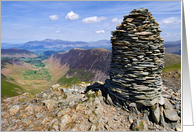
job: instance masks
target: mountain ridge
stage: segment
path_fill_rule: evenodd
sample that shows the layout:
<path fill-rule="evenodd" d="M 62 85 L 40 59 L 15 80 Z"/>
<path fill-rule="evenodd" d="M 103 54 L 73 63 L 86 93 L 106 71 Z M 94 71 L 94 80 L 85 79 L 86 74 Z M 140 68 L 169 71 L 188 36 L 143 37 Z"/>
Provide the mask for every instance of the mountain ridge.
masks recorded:
<path fill-rule="evenodd" d="M 7 49 L 1 49 L 1 57 L 24 57 L 29 58 L 38 57 L 36 55 L 29 51 L 25 49 L 14 48 L 11 48 Z"/>
<path fill-rule="evenodd" d="M 41 40 L 29 41 L 21 45 L 13 46 L 15 47 L 23 49 L 27 49 L 32 51 L 43 50 L 59 50 L 63 49 L 63 50 L 67 51 L 73 48 L 91 49 L 92 48 L 104 48 L 110 50 L 111 50 L 111 45 L 110 40 L 102 39 L 104 40 L 92 41 L 87 42 L 81 41 L 71 41 L 58 39 L 54 39 L 46 38 L 48 39 Z M 176 40 L 178 41 L 164 41 L 164 45 L 166 49 L 166 53 L 171 53 L 181 55 L 181 40 Z M 5 48 L 5 45 L 1 46 Z M 9 47 L 10 49 L 10 46 Z"/>

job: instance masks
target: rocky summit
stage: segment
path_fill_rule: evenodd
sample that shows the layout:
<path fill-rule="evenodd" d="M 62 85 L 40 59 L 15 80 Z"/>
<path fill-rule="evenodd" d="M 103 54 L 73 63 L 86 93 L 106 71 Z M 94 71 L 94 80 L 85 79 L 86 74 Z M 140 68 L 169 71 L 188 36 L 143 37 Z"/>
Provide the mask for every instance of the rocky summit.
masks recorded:
<path fill-rule="evenodd" d="M 65 88 L 57 84 L 53 85 L 49 90 L 42 92 L 33 96 L 27 93 L 17 96 L 5 99 L 1 101 L 1 130 L 4 131 L 135 131 L 162 131 L 181 130 L 180 127 L 181 106 L 180 93 L 176 93 L 172 90 L 167 90 L 165 86 L 164 88 L 159 106 L 160 105 L 164 107 L 157 107 L 154 111 L 154 113 L 149 112 L 149 110 L 142 115 L 138 110 L 135 103 L 130 104 L 129 110 L 127 111 L 121 107 L 116 106 L 112 101 L 112 100 L 106 92 L 104 88 L 104 82 L 96 82 L 92 84 L 87 84 L 84 82 L 78 85 L 73 85 L 69 88 Z M 162 126 L 151 121 L 149 119 L 152 114 L 156 115 L 154 119 L 162 123 Z M 164 113 L 161 117 L 157 117 L 160 113 Z M 165 122 L 167 119 L 169 122 Z"/>

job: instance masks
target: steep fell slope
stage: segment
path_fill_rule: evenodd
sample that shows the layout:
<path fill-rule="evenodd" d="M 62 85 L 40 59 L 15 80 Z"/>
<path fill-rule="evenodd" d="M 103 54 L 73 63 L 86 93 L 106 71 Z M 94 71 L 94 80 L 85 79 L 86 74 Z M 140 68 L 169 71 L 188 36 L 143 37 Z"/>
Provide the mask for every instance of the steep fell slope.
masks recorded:
<path fill-rule="evenodd" d="M 47 87 L 48 84 L 49 86 L 52 82 L 50 80 L 51 77 L 46 70 L 47 69 L 37 67 L 28 63 L 22 61 L 17 59 L 3 59 L 5 60 L 1 60 L 1 73 L 8 78 L 11 78 L 15 80 L 10 83 L 12 83 L 19 86 L 24 89 L 24 92 L 28 92 L 34 94 L 38 93 L 46 89 Z M 6 82 L 2 82 L 2 85 L 5 85 Z"/>
<path fill-rule="evenodd" d="M 56 81 L 63 76 L 63 78 L 61 81 L 64 79 L 76 77 L 80 76 L 79 81 L 104 81 L 107 77 L 108 79 L 108 70 L 110 66 L 111 51 L 99 48 L 97 49 L 84 50 L 82 49 L 71 49 L 69 52 L 56 54 L 52 56 L 44 62 L 46 65 L 46 67 L 50 72 L 52 76 L 52 81 Z"/>

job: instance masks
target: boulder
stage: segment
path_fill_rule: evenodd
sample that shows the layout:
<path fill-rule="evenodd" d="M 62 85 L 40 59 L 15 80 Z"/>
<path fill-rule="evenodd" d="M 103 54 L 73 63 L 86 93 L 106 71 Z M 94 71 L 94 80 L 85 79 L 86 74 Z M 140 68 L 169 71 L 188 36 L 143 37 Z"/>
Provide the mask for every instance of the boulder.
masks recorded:
<path fill-rule="evenodd" d="M 61 119 L 60 131 L 61 131 L 65 130 L 66 124 L 70 122 L 71 122 L 71 117 L 67 114 L 65 114 Z"/>
<path fill-rule="evenodd" d="M 19 105 L 13 105 L 9 110 L 10 115 L 14 115 L 19 111 L 20 107 Z"/>
<path fill-rule="evenodd" d="M 58 102 L 50 99 L 48 100 L 44 100 L 42 101 L 43 105 L 44 105 L 50 110 L 56 108 L 57 108 L 58 104 Z"/>
<path fill-rule="evenodd" d="M 61 86 L 58 84 L 54 84 L 56 85 L 52 85 L 51 88 L 54 90 L 58 88 L 59 87 Z"/>
<path fill-rule="evenodd" d="M 159 104 L 156 104 L 155 107 L 157 107 L 153 109 L 151 113 L 152 115 L 153 121 L 158 124 L 160 120 L 160 111 Z"/>
<path fill-rule="evenodd" d="M 173 107 L 173 105 L 168 101 L 169 100 L 165 98 L 164 110 L 164 114 L 165 118 L 166 118 L 171 121 L 176 121 L 180 120 L 180 118 L 177 113 Z"/>

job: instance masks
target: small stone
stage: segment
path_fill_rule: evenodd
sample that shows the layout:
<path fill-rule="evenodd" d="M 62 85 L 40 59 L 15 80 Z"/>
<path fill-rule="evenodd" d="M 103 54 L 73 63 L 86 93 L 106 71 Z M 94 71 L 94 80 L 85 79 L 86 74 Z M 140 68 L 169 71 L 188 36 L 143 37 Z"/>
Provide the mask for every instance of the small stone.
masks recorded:
<path fill-rule="evenodd" d="M 90 130 L 91 131 L 95 131 L 96 130 L 96 126 L 93 124 L 92 123 Z"/>
<path fill-rule="evenodd" d="M 133 34 L 137 35 L 152 35 L 154 33 L 148 32 L 137 32 Z"/>
<path fill-rule="evenodd" d="M 82 110 L 84 106 L 82 105 L 84 104 L 78 104 L 76 108 L 76 111 Z"/>
<path fill-rule="evenodd" d="M 49 110 L 52 109 L 57 108 L 58 104 L 56 101 L 52 100 L 45 100 L 41 102 L 43 102 L 43 106 L 44 104 Z"/>
<path fill-rule="evenodd" d="M 12 106 L 9 110 L 10 115 L 14 115 L 18 112 L 20 108 L 19 105 L 16 105 Z"/>
<path fill-rule="evenodd" d="M 59 111 L 57 114 L 58 117 L 64 116 L 66 114 L 70 111 L 70 108 L 67 108 L 67 109 Z"/>
<path fill-rule="evenodd" d="M 29 117 L 27 117 L 22 121 L 27 125 L 31 123 L 31 121 Z"/>
<path fill-rule="evenodd" d="M 43 125 L 45 124 L 50 120 L 48 119 L 50 118 L 46 117 L 42 120 L 41 124 Z"/>
<path fill-rule="evenodd" d="M 104 127 L 106 130 L 111 131 L 110 125 L 109 127 L 106 123 L 104 126 Z"/>
<path fill-rule="evenodd" d="M 118 118 L 115 117 L 114 120 L 117 121 L 118 121 Z"/>
<path fill-rule="evenodd" d="M 176 127 L 175 130 L 178 131 L 182 131 L 181 128 Z"/>
<path fill-rule="evenodd" d="M 83 98 L 82 96 L 81 101 L 83 102 L 87 100 L 89 98 L 87 97 Z"/>
<path fill-rule="evenodd" d="M 171 121 L 178 121 L 180 118 L 177 113 L 174 109 L 164 109 L 164 113 L 165 117 Z"/>
<path fill-rule="evenodd" d="M 175 105 L 176 103 L 174 101 L 170 100 L 168 100 L 172 103 L 171 104 Z"/>
<path fill-rule="evenodd" d="M 164 105 L 165 104 L 165 100 L 161 95 L 159 103 L 160 105 Z"/>
<path fill-rule="evenodd" d="M 43 98 L 46 98 L 47 96 L 47 94 L 45 93 L 43 93 Z"/>
<path fill-rule="evenodd" d="M 158 124 L 160 120 L 160 112 L 159 105 L 157 104 L 155 109 L 152 110 L 152 119 L 153 117 L 154 122 Z"/>
<path fill-rule="evenodd" d="M 94 101 L 94 105 L 97 106 L 95 105 L 100 105 L 101 103 L 98 97 L 96 97 Z"/>
<path fill-rule="evenodd" d="M 132 125 L 133 122 L 133 118 L 130 118 L 129 121 Z"/>
<path fill-rule="evenodd" d="M 64 131 L 67 123 L 71 122 L 71 117 L 67 114 L 66 114 L 61 118 L 61 122 L 60 131 Z"/>
<path fill-rule="evenodd" d="M 85 91 L 81 90 L 80 92 L 81 94 L 85 94 Z"/>
<path fill-rule="evenodd" d="M 163 111 L 164 111 L 162 106 L 161 108 L 160 106 L 160 125 L 163 127 L 165 127 L 165 121 Z"/>
<path fill-rule="evenodd" d="M 178 121 L 180 118 L 177 113 L 173 108 L 172 104 L 167 100 L 169 99 L 165 99 L 164 110 L 164 114 L 165 118 L 169 119 L 171 121 Z"/>
<path fill-rule="evenodd" d="M 54 86 L 53 84 L 51 88 L 54 90 L 58 88 L 59 87 L 61 86 L 59 84 L 55 84 Z"/>
<path fill-rule="evenodd" d="M 41 113 L 37 113 L 36 116 L 36 118 L 39 118 L 43 116 Z"/>
<path fill-rule="evenodd" d="M 97 116 L 104 114 L 103 113 L 104 108 L 103 108 L 102 104 L 99 104 L 97 107 L 97 109 L 95 109 L 95 114 L 96 112 Z"/>
<path fill-rule="evenodd" d="M 102 96 L 102 93 L 100 89 L 98 92 L 98 96 Z"/>

